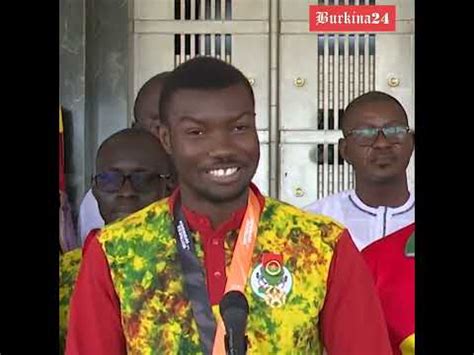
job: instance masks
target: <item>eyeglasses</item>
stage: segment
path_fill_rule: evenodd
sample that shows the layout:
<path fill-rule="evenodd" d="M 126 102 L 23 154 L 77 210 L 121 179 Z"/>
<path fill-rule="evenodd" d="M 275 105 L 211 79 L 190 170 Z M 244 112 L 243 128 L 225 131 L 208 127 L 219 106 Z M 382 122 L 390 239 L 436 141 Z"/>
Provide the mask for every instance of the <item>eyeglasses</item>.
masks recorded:
<path fill-rule="evenodd" d="M 93 178 L 93 182 L 98 189 L 105 192 L 112 193 L 118 192 L 123 186 L 126 180 L 129 180 L 134 190 L 138 192 L 149 192 L 156 188 L 159 181 L 166 180 L 171 178 L 171 174 L 161 174 L 141 171 L 125 174 L 119 171 L 107 171 L 96 174 Z"/>
<path fill-rule="evenodd" d="M 375 142 L 381 131 L 385 138 L 389 143 L 394 144 L 399 143 L 411 132 L 412 132 L 410 128 L 405 126 L 390 126 L 392 127 L 374 128 L 368 128 L 354 129 L 347 132 L 345 136 L 347 137 L 352 136 L 356 144 L 363 146 L 372 146 Z"/>

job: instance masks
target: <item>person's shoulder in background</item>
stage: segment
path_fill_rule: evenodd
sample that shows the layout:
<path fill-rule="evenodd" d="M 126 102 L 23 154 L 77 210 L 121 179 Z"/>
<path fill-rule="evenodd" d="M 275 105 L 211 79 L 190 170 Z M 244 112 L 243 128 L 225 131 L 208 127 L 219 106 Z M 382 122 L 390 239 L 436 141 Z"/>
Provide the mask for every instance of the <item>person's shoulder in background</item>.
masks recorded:
<path fill-rule="evenodd" d="M 78 228 L 81 240 L 81 244 L 83 245 L 86 238 L 90 231 L 95 229 L 102 228 L 105 224 L 105 223 L 100 213 L 99 208 L 97 201 L 92 192 L 92 189 L 89 189 L 83 198 L 80 206 L 78 220 Z"/>
<path fill-rule="evenodd" d="M 303 207 L 304 210 L 312 213 L 317 214 L 328 216 L 344 224 L 344 217 L 343 212 L 345 211 L 344 206 L 345 202 L 349 201 L 349 196 L 352 190 L 345 190 L 335 194 L 329 195 L 321 199 L 315 201 L 307 206 Z"/>

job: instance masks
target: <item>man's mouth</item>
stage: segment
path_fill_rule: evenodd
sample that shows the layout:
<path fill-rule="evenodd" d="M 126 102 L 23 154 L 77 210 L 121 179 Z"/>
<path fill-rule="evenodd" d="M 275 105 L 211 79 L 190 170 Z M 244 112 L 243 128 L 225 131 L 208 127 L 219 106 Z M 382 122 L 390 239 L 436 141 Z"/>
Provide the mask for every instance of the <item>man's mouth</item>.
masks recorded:
<path fill-rule="evenodd" d="M 206 170 L 206 172 L 211 179 L 216 182 L 221 183 L 230 183 L 235 181 L 238 180 L 240 174 L 241 168 L 237 166 L 226 166 L 228 167 L 211 168 L 213 169 Z"/>
<path fill-rule="evenodd" d="M 222 168 L 209 170 L 208 173 L 215 177 L 227 177 L 232 175 L 236 173 L 240 168 L 236 167 L 231 167 L 227 168 Z"/>
<path fill-rule="evenodd" d="M 393 164 L 395 160 L 395 157 L 392 155 L 381 155 L 374 158 L 373 161 L 376 165 L 383 166 L 387 166 Z"/>

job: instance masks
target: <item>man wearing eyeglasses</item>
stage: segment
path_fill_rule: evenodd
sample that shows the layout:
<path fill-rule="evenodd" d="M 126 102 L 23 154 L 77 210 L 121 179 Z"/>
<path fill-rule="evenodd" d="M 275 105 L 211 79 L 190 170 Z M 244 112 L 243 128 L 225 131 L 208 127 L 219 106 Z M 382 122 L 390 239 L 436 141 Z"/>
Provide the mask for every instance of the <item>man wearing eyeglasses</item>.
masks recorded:
<path fill-rule="evenodd" d="M 97 154 L 96 165 L 97 172 L 92 181 L 92 191 L 97 200 L 100 213 L 107 225 L 121 218 L 125 217 L 170 194 L 174 185 L 171 162 L 158 139 L 146 130 L 128 128 L 114 134 L 103 142 Z M 82 249 L 78 248 L 60 256 L 60 345 L 62 350 L 65 340 L 70 299 L 80 266 Z M 94 229 L 89 233 L 88 240 L 94 237 L 98 229 Z"/>
<path fill-rule="evenodd" d="M 132 126 L 134 128 L 141 128 L 146 130 L 158 137 L 158 129 L 160 122 L 158 109 L 163 83 L 170 72 L 162 72 L 149 79 L 140 89 L 134 103 L 133 113 L 135 120 Z M 91 230 L 104 226 L 104 220 L 99 212 L 99 208 L 96 199 L 92 193 L 92 188 L 86 194 L 81 202 L 78 221 L 78 229 L 82 244 L 84 243 L 86 237 Z"/>
<path fill-rule="evenodd" d="M 394 355 L 414 355 L 414 319 L 414 197 L 408 189 L 406 170 L 414 148 L 414 135 L 408 126 L 407 114 L 399 101 L 386 93 L 373 91 L 356 98 L 347 107 L 342 118 L 342 128 L 344 137 L 340 139 L 339 146 L 342 157 L 354 167 L 356 181 L 355 190 L 345 191 L 329 196 L 310 205 L 306 209 L 313 212 L 327 215 L 336 219 L 348 228 L 355 244 L 362 253 L 372 273 L 384 313 Z"/>
<path fill-rule="evenodd" d="M 128 128 L 113 135 L 104 142 L 99 149 L 96 162 L 97 172 L 93 178 L 92 191 L 98 202 L 100 212 L 106 223 L 122 218 L 170 194 L 172 189 L 171 178 L 172 169 L 170 160 L 159 141 L 150 132 L 140 129 L 134 129 Z"/>
<path fill-rule="evenodd" d="M 409 191 L 406 172 L 414 147 L 414 135 L 408 126 L 407 114 L 399 101 L 392 96 L 383 92 L 373 91 L 360 96 L 350 103 L 344 113 L 341 124 L 344 137 L 339 140 L 340 155 L 355 169 L 355 190 L 343 191 L 314 202 L 305 208 L 309 211 L 330 216 L 342 223 L 348 228 L 356 246 L 361 250 L 373 242 L 414 222 L 414 195 Z"/>

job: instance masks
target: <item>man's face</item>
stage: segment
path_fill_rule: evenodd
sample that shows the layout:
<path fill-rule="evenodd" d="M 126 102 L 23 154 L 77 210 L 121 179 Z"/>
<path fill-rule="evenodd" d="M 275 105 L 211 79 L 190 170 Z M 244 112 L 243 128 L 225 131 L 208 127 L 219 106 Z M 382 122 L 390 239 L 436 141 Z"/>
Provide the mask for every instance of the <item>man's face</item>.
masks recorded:
<path fill-rule="evenodd" d="M 168 180 L 158 175 L 166 175 L 170 173 L 170 167 L 164 151 L 156 148 L 156 144 L 152 145 L 129 140 L 116 143 L 111 143 L 103 148 L 97 162 L 97 172 L 93 186 L 93 193 L 97 200 L 101 214 L 107 224 L 117 219 L 124 217 L 145 207 L 153 202 L 169 195 Z M 134 139 L 144 139 L 139 136 Z"/>
<path fill-rule="evenodd" d="M 182 190 L 192 194 L 194 198 L 215 202 L 226 202 L 234 200 L 247 191 L 250 182 L 255 173 L 259 159 L 259 143 L 255 123 L 254 105 L 248 91 L 244 85 L 237 84 L 224 89 L 212 90 L 205 90 L 183 89 L 176 92 L 171 98 L 168 111 L 168 124 L 160 127 L 160 137 L 164 146 L 172 156 Z"/>
<path fill-rule="evenodd" d="M 160 123 L 159 110 L 159 100 L 161 95 L 162 89 L 162 83 L 155 83 L 153 86 L 149 87 L 143 95 L 143 97 L 139 105 L 137 112 L 138 117 L 135 117 L 136 121 L 136 127 L 145 129 L 149 131 L 158 138 L 158 127 Z"/>
<path fill-rule="evenodd" d="M 382 101 L 380 102 L 366 103 L 362 104 L 351 111 L 345 119 L 344 130 L 346 138 L 340 140 L 340 147 L 341 153 L 345 160 L 352 164 L 356 173 L 357 181 L 361 180 L 371 182 L 389 182 L 393 180 L 406 177 L 406 171 L 414 146 L 413 133 L 401 133 L 395 138 L 387 138 L 380 131 L 372 144 L 361 143 L 356 134 L 351 134 L 347 135 L 349 131 L 370 128 L 399 127 L 407 127 L 407 121 L 401 108 L 393 102 L 389 101 Z"/>

